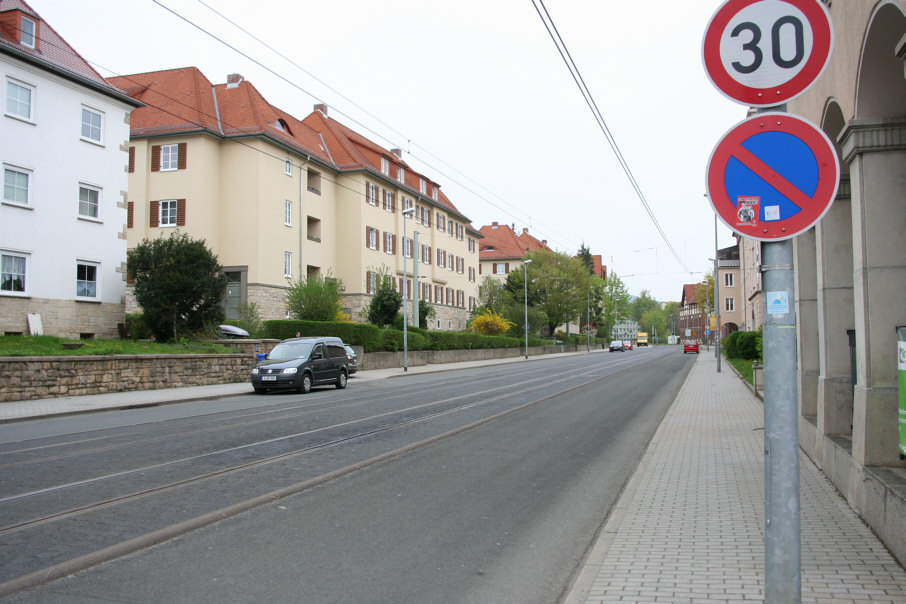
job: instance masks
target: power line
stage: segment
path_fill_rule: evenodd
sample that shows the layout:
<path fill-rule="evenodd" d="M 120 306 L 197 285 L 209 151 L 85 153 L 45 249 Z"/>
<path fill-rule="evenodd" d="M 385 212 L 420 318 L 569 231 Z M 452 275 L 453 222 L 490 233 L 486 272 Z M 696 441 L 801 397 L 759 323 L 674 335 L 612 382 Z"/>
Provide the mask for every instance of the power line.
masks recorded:
<path fill-rule="evenodd" d="M 310 97 L 320 102 L 324 101 L 315 94 L 303 88 L 288 78 L 202 27 L 181 14 L 165 5 L 159 0 L 151 0 L 156 4 L 176 17 L 200 31 Z M 325 86 L 396 134 L 406 139 L 408 144 L 412 144 L 410 139 L 316 77 L 255 36 L 233 21 L 229 19 L 200 0 L 199 2 L 245 33 Z M 408 151 L 406 152 L 429 168 L 484 202 L 514 218 L 518 218 L 509 211 L 501 207 L 483 195 L 421 158 Z M 325 102 L 329 106 L 338 113 L 369 132 L 376 137 L 390 144 L 391 148 L 401 148 L 402 146 L 341 110 Z M 504 203 L 512 208 L 516 207 L 497 196 Z M 571 238 L 558 233 L 560 238 L 569 239 Z M 476 180 L 466 177 L 473 183 L 478 184 Z M 552 228 L 544 227 L 555 233 Z M 454 169 L 460 174 L 464 175 L 461 171 Z M 543 230 L 540 234 L 544 237 Z M 447 166 L 452 167 L 444 161 Z"/>
<path fill-rule="evenodd" d="M 569 71 L 571 76 L 582 94 L 595 119 L 615 154 L 623 170 L 658 232 L 677 261 L 684 270 L 689 270 L 681 259 L 664 232 L 648 203 L 629 166 L 623 155 L 584 81 L 579 70 L 567 48 L 542 0 L 532 0 L 534 7 Z M 540 3 L 541 9 L 537 8 Z"/>

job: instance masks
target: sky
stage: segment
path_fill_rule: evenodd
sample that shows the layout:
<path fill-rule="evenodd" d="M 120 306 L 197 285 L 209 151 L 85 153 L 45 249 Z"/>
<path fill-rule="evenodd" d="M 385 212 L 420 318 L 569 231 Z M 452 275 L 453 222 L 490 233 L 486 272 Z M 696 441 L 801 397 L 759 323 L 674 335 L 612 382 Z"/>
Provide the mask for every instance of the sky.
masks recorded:
<path fill-rule="evenodd" d="M 731 127 L 745 118 L 747 108 L 725 98 L 709 81 L 701 61 L 702 37 L 721 0 L 627 2 L 623 0 L 544 0 L 544 4 L 666 239 L 654 224 L 564 63 L 532 0 L 325 0 L 317 1 L 256 0 L 27 0 L 34 10 L 105 77 L 196 66 L 215 84 L 224 83 L 229 73 L 243 74 L 273 105 L 301 119 L 318 103 L 328 104 L 330 116 L 386 148 L 400 148 L 411 167 L 436 182 L 476 229 L 495 222 L 525 229 L 558 251 L 574 255 L 583 244 L 621 278 L 632 296 L 646 290 L 658 301 L 679 301 L 683 284 L 700 281 L 713 267 L 715 248 L 732 246 L 736 240 L 723 224 L 715 227 L 714 213 L 705 195 L 705 170 L 714 146 Z"/>

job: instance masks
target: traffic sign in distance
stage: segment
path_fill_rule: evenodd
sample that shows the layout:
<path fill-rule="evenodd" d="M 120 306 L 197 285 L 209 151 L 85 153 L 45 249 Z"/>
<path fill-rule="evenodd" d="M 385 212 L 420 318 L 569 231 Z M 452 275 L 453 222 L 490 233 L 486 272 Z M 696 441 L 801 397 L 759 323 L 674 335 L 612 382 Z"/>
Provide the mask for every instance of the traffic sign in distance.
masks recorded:
<path fill-rule="evenodd" d="M 808 230 L 826 213 L 835 199 L 839 182 L 839 160 L 834 146 L 825 134 L 808 120 L 786 113 L 770 112 L 756 115 L 734 126 L 718 143 L 709 160 L 707 170 L 707 189 L 711 204 L 721 221 L 734 231 L 745 237 L 765 241 L 777 241 L 791 238 Z"/>
<path fill-rule="evenodd" d="M 704 35 L 702 53 L 705 69 L 712 83 L 725 95 L 731 99 L 749 106 L 764 107 L 781 105 L 803 93 L 819 78 L 828 64 L 833 44 L 833 30 L 829 13 L 824 4 L 817 0 L 727 0 L 713 15 Z"/>

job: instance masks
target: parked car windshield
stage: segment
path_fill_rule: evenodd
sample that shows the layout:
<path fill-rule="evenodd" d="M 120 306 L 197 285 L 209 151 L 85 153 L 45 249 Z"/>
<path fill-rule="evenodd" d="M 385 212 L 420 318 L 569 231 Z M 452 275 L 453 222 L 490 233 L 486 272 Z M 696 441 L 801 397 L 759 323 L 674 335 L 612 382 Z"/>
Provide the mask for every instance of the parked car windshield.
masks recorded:
<path fill-rule="evenodd" d="M 275 360 L 287 360 L 301 358 L 308 358 L 312 348 L 312 342 L 282 342 L 276 345 L 272 351 L 268 355 L 268 359 Z"/>

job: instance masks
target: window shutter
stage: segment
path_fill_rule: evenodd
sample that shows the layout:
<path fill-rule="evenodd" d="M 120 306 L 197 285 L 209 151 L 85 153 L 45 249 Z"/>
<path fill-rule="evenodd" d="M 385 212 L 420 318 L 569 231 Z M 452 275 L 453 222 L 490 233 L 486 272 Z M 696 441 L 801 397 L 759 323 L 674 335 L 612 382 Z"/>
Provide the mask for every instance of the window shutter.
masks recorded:
<path fill-rule="evenodd" d="M 177 199 L 177 226 L 185 226 L 186 222 L 186 199 Z"/>
<path fill-rule="evenodd" d="M 428 251 L 427 258 L 427 264 L 431 265 L 432 256 L 431 251 L 432 253 L 432 250 L 430 246 L 428 246 L 427 251 Z"/>
<path fill-rule="evenodd" d="M 151 201 L 150 206 L 150 227 L 154 228 L 158 227 L 159 221 L 159 201 Z"/>
<path fill-rule="evenodd" d="M 376 248 L 379 252 L 381 249 L 381 235 L 380 230 L 376 229 L 374 230 L 375 234 Z"/>
<path fill-rule="evenodd" d="M 390 197 L 391 205 L 391 212 L 395 213 L 396 211 L 396 197 L 394 193 L 391 193 Z"/>
<path fill-rule="evenodd" d="M 130 145 L 128 153 L 128 173 L 134 173 L 135 169 L 135 147 Z"/>
<path fill-rule="evenodd" d="M 510 271 L 509 267 L 509 263 L 505 263 L 505 272 L 507 275 Z"/>
<path fill-rule="evenodd" d="M 178 144 L 178 169 L 182 170 L 186 169 L 187 165 L 187 143 L 183 142 Z"/>
<path fill-rule="evenodd" d="M 365 233 L 365 247 L 368 248 L 369 244 L 369 238 L 371 227 L 366 226 Z"/>
<path fill-rule="evenodd" d="M 133 228 L 134 224 L 134 202 L 127 202 L 127 228 Z"/>
<path fill-rule="evenodd" d="M 397 249 L 397 235 L 393 233 L 392 238 L 392 248 L 393 253 L 396 253 Z"/>
<path fill-rule="evenodd" d="M 483 272 L 483 269 L 481 264 L 479 264 L 479 269 L 478 273 L 480 276 Z"/>
<path fill-rule="evenodd" d="M 151 172 L 158 172 L 160 169 L 161 145 L 153 145 L 151 153 Z"/>

